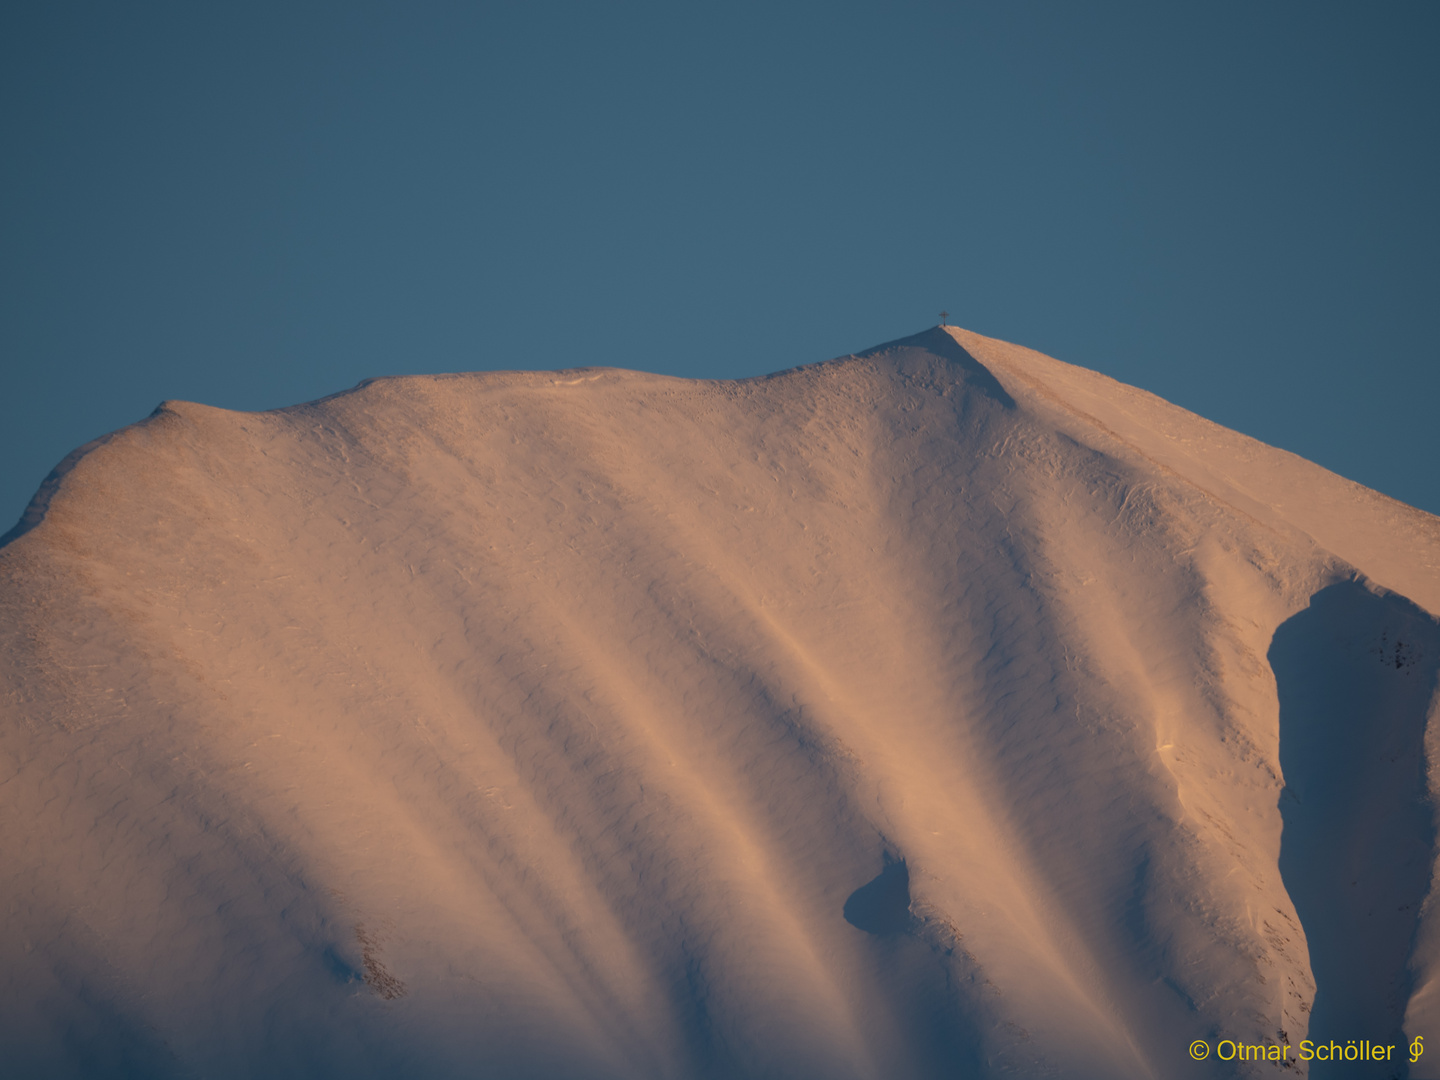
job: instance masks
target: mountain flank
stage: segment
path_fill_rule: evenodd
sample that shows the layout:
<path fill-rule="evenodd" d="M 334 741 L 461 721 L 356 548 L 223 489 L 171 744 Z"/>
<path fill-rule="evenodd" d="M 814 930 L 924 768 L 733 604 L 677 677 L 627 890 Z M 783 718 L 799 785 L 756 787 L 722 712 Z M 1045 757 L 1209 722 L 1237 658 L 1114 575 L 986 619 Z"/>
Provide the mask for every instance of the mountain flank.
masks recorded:
<path fill-rule="evenodd" d="M 746 381 L 695 381 L 600 368 L 379 379 L 308 405 L 253 414 L 176 401 L 66 459 L 0 549 L 0 1055 L 27 1077 L 1083 1078 L 1271 1076 L 1272 1063 L 1191 1058 L 1190 1043 L 1440 1039 L 1434 811 L 1440 628 L 1440 521 L 1130 387 L 1017 347 L 946 326 L 837 360 Z M 1370 1062 L 1343 1076 L 1395 1076 Z"/>

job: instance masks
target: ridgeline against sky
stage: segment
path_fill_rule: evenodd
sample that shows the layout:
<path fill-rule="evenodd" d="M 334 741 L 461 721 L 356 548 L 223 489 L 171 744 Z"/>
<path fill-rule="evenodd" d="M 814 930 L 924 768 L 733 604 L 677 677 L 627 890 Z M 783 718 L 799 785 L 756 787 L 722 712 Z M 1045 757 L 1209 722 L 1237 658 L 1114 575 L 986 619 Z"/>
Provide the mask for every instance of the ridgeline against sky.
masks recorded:
<path fill-rule="evenodd" d="M 145 416 L 164 398 L 259 410 L 302 402 L 373 376 L 568 366 L 581 346 L 588 363 L 710 379 L 758 375 L 897 336 L 949 309 L 957 322 L 1106 373 L 1431 512 L 1440 512 L 1440 363 L 1434 317 L 1440 286 L 1440 5 L 1428 2 L 1144 5 L 1111 3 L 899 4 L 377 4 L 263 0 L 227 5 L 9 2 L 0 8 L 0 533 L 14 523 L 51 468 L 76 446 Z"/>

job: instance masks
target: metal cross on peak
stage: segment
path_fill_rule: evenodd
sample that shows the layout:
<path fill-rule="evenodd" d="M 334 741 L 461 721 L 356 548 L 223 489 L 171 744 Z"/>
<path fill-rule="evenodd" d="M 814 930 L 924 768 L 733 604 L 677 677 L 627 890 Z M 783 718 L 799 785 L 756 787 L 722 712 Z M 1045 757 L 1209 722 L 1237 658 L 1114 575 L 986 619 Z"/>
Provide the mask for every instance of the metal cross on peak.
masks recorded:
<path fill-rule="evenodd" d="M 940 313 L 941 321 L 941 326 L 946 326 L 949 313 L 943 309 Z"/>

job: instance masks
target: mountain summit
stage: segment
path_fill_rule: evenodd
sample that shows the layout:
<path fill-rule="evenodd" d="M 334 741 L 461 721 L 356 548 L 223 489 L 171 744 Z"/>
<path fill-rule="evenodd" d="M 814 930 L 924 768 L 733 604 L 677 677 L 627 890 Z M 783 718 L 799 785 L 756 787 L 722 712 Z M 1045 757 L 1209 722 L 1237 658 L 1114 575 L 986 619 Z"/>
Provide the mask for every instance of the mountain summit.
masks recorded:
<path fill-rule="evenodd" d="M 67 458 L 0 553 L 0 1054 L 22 1077 L 820 1078 L 1272 1076 L 1273 1063 L 1191 1057 L 1191 1042 L 1298 1047 L 1305 1037 L 1400 1046 L 1390 1061 L 1347 1065 L 1345 1076 L 1395 1076 L 1415 1035 L 1440 1039 L 1440 921 L 1426 901 L 1434 878 L 1440 521 L 1111 379 L 948 326 L 858 354 L 753 380 L 708 382 L 605 369 L 377 379 L 319 402 L 258 414 L 177 402 Z"/>

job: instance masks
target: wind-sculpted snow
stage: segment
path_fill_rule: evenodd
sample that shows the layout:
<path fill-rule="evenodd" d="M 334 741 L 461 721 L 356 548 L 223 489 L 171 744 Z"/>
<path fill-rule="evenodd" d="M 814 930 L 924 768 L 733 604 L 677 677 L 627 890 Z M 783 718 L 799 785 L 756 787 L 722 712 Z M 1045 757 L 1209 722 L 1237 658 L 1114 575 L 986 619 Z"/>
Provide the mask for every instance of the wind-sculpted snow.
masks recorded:
<path fill-rule="evenodd" d="M 696 382 L 604 369 L 386 379 L 295 409 L 245 415 L 176 401 L 66 462 L 0 555 L 0 904 L 0 1054 L 24 1076 L 654 1078 L 1198 1077 L 1270 1075 L 1274 1065 L 1189 1055 L 1192 1041 L 1299 1045 L 1314 1014 L 1340 1040 L 1440 1036 L 1429 888 L 1435 865 L 1429 716 L 1440 659 L 1440 522 L 1103 377 L 960 331 L 936 330 L 859 355 L 744 382 Z M 1326 843 L 1378 876 L 1363 895 L 1406 894 L 1372 929 L 1362 957 L 1335 936 L 1354 907 L 1326 896 Z M 1360 812 L 1346 825 L 1286 801 L 1335 784 Z M 1405 757 L 1346 770 L 1315 733 Z M 1369 839 L 1397 836 L 1405 865 L 1366 861 Z M 1342 648 L 1324 636 L 1349 609 L 1360 613 Z M 1317 705 L 1304 687 L 1317 670 L 1337 687 Z M 1350 704 L 1375 691 L 1363 734 Z"/>

